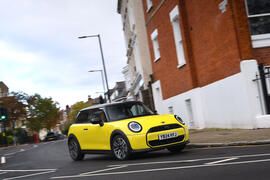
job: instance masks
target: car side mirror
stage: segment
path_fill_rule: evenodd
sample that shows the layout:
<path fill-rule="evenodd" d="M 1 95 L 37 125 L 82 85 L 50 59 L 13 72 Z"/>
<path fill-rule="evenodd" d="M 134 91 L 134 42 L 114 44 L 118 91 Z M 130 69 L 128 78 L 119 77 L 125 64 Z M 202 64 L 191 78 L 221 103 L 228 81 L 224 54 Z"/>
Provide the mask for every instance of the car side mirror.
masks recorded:
<path fill-rule="evenodd" d="M 97 111 L 96 113 L 95 111 L 93 118 L 92 117 L 91 122 L 94 124 L 98 124 L 102 127 L 104 124 L 103 119 L 102 121 L 103 118 L 101 117 L 105 114 L 101 111 Z"/>

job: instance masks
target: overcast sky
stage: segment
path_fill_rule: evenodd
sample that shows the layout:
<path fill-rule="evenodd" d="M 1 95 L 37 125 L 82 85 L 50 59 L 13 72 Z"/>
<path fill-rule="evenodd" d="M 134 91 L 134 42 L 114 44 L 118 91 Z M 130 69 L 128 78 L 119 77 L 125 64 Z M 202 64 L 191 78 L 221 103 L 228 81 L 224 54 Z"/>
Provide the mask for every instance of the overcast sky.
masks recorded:
<path fill-rule="evenodd" d="M 120 16 L 117 12 L 117 0 L 0 0 L 0 81 L 2 81 L 9 87 L 10 91 L 22 91 L 28 94 L 40 93 L 44 97 L 51 97 L 63 107 L 67 104 L 70 105 L 78 101 L 86 101 L 88 95 L 94 97 L 99 95 L 97 92 L 103 91 L 101 77 L 100 73 L 89 73 L 87 70 L 102 69 L 102 63 L 97 38 L 79 39 L 76 37 L 85 35 L 100 34 L 106 63 L 110 89 L 114 86 L 115 82 L 123 80 L 123 76 L 121 72 L 126 63 L 124 39 L 122 29 L 122 24 Z"/>

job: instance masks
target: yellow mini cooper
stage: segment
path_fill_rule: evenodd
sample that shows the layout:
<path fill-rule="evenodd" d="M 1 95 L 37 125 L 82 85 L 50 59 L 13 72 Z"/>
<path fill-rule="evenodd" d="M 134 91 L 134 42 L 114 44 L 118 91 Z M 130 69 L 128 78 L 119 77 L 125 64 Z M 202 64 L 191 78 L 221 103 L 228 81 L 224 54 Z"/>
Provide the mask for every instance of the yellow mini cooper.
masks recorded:
<path fill-rule="evenodd" d="M 180 152 L 189 141 L 189 133 L 187 127 L 180 117 L 173 115 L 158 115 L 154 113 L 141 102 L 133 101 L 126 102 L 96 105 L 81 110 L 78 114 L 75 123 L 71 125 L 68 135 L 68 146 L 71 158 L 76 161 L 83 159 L 85 154 L 94 153 L 112 153 L 117 160 L 126 160 L 132 153 L 139 152 L 163 149 L 166 148 L 172 152 Z"/>

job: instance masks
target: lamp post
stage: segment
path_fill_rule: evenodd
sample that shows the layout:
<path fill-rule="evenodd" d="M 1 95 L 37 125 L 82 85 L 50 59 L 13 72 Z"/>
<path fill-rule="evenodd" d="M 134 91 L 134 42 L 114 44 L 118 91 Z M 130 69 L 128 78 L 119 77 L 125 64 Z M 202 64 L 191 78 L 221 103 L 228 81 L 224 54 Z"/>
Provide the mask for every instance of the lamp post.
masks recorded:
<path fill-rule="evenodd" d="M 101 73 L 102 81 L 103 89 L 104 97 L 105 99 L 106 95 L 105 92 L 106 94 L 104 82 L 103 70 L 90 70 L 87 72 L 100 72 Z"/>
<path fill-rule="evenodd" d="M 103 69 L 105 78 L 106 86 L 108 95 L 108 99 L 110 103 L 111 102 L 109 90 L 108 81 L 106 69 L 104 57 L 102 47 L 100 34 L 96 34 L 98 35 L 93 35 L 83 36 L 77 37 L 80 39 L 88 38 L 97 37 L 99 42 L 100 51 L 102 59 L 102 60 Z"/>

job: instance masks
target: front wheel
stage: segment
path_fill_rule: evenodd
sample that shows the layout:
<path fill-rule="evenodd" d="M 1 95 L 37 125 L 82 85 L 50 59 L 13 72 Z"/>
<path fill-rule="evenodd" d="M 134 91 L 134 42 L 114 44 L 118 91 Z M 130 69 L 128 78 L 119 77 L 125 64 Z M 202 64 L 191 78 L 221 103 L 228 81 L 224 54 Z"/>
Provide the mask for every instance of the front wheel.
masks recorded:
<path fill-rule="evenodd" d="M 172 153 L 178 153 L 182 151 L 185 147 L 185 145 L 179 145 L 175 146 L 169 147 L 167 149 Z"/>
<path fill-rule="evenodd" d="M 71 158 L 75 161 L 78 161 L 83 160 L 84 156 L 84 155 L 81 151 L 80 146 L 78 142 L 75 138 L 71 138 L 68 142 L 68 147 Z"/>
<path fill-rule="evenodd" d="M 112 152 L 115 158 L 119 160 L 124 160 L 128 159 L 130 154 L 130 150 L 128 142 L 128 141 L 127 139 L 120 135 L 116 135 L 112 140 Z"/>

